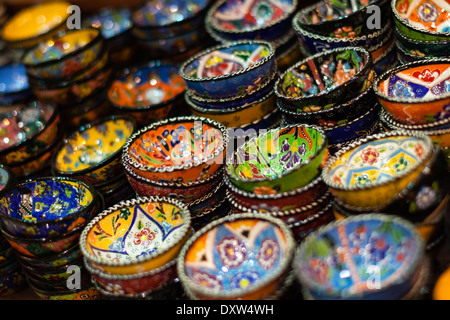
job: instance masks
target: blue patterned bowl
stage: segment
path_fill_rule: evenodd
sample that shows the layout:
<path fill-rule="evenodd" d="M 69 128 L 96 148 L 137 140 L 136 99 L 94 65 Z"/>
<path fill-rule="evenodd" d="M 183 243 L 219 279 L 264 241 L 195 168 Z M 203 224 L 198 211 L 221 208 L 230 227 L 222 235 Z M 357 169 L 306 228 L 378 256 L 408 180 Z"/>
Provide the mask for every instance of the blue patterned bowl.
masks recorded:
<path fill-rule="evenodd" d="M 33 96 L 30 87 L 24 64 L 11 63 L 0 67 L 0 80 L 1 84 L 0 89 L 0 105 L 4 106 L 11 105 L 17 103 L 23 102 Z"/>
<path fill-rule="evenodd" d="M 313 299 L 322 300 L 364 300 L 397 300 L 406 295 L 414 284 L 424 256 L 424 243 L 414 226 L 409 222 L 396 216 L 379 214 L 369 214 L 350 217 L 333 222 L 319 229 L 306 238 L 298 247 L 293 264 L 293 269 L 304 292 Z"/>
<path fill-rule="evenodd" d="M 255 40 L 242 40 L 227 44 L 214 46 L 202 51 L 184 62 L 181 66 L 179 71 L 181 75 L 186 82 L 188 89 L 200 97 L 218 99 L 228 98 L 242 95 L 247 92 L 248 88 L 252 88 L 259 83 L 269 74 L 270 75 L 276 67 L 275 54 L 275 50 L 271 43 L 265 41 Z"/>

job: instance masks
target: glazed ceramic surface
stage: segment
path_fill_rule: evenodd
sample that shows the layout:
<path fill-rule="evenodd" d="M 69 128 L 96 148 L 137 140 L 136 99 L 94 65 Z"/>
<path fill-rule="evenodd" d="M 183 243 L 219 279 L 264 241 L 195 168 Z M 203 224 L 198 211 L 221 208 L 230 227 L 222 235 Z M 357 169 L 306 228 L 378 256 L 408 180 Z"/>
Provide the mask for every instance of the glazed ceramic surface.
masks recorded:
<path fill-rule="evenodd" d="M 0 191 L 11 187 L 16 181 L 16 179 L 10 170 L 10 169 L 3 165 L 0 165 Z"/>
<path fill-rule="evenodd" d="M 450 6 L 447 1 L 437 0 L 424 0 L 418 1 L 403 0 L 397 1 L 396 5 L 397 11 L 401 17 L 409 24 L 417 28 L 435 32 L 443 32 L 450 33 Z"/>
<path fill-rule="evenodd" d="M 361 215 L 331 223 L 311 235 L 300 245 L 293 265 L 301 283 L 308 292 L 316 299 L 401 299 L 409 290 L 413 283 L 413 279 L 423 256 L 423 242 L 413 225 L 404 220 L 392 216 L 382 215 Z M 377 283 L 373 282 L 374 272 L 377 272 Z"/>
<path fill-rule="evenodd" d="M 94 15 L 88 19 L 90 26 L 96 28 L 100 28 L 102 34 L 105 39 L 112 39 L 121 35 L 130 30 L 132 26 L 131 15 L 131 11 L 127 8 L 116 8 L 112 9 L 107 8 L 100 10 L 99 14 Z"/>
<path fill-rule="evenodd" d="M 271 130 L 252 139 L 240 146 L 227 163 L 226 167 L 228 176 L 233 183 L 243 190 L 254 191 L 264 188 L 269 188 L 277 192 L 282 192 L 292 190 L 307 184 L 318 174 L 319 166 L 325 156 L 327 148 L 327 140 L 323 131 L 316 126 L 298 125 L 292 125 L 287 127 Z"/>
<path fill-rule="evenodd" d="M 1 83 L 0 90 L 0 102 L 3 106 L 18 103 L 16 102 L 21 102 L 31 97 L 31 91 L 30 87 L 26 73 L 25 67 L 21 64 L 14 63 L 5 65 L 0 68 L 0 79 Z"/>

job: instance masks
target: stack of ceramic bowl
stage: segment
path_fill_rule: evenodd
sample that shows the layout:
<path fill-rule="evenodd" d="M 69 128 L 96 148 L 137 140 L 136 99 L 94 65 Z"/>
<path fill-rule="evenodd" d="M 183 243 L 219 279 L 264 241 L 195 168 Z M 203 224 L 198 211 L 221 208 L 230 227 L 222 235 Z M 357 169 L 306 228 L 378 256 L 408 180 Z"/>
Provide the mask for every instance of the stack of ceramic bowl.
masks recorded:
<path fill-rule="evenodd" d="M 139 196 L 157 196 L 174 198 L 187 204 L 192 214 L 192 224 L 196 229 L 209 220 L 228 213 L 228 208 L 224 193 L 223 180 L 223 166 L 227 148 L 228 138 L 228 133 L 225 127 L 212 119 L 191 116 L 166 119 L 152 124 L 139 130 L 128 139 L 123 149 L 122 161 L 126 175 L 131 185 Z"/>
<path fill-rule="evenodd" d="M 450 26 L 449 22 L 450 9 L 447 3 L 435 0 L 425 1 L 419 1 L 412 3 L 402 0 L 391 0 L 391 7 L 393 14 L 395 25 L 395 30 L 398 59 L 401 63 L 405 63 L 437 57 L 449 57 L 449 52 L 448 48 L 450 44 Z"/>
<path fill-rule="evenodd" d="M 426 243 L 430 246 L 442 239 L 443 231 L 443 222 L 449 199 L 450 181 L 445 158 L 440 148 L 433 143 L 429 136 L 417 131 L 396 130 L 372 135 L 355 142 L 337 152 L 335 156 L 329 158 L 322 171 L 322 177 L 334 197 L 334 211 L 336 218 L 342 218 L 363 213 L 381 213 L 401 216 L 414 224 Z"/>
<path fill-rule="evenodd" d="M 317 126 L 307 125 L 292 125 L 270 130 L 251 139 L 239 147 L 231 156 L 227 158 L 225 182 L 227 186 L 227 197 L 234 213 L 249 212 L 253 213 L 264 212 L 285 221 L 292 231 L 296 240 L 300 242 L 305 237 L 313 230 L 333 220 L 332 208 L 330 202 L 332 198 L 321 178 L 321 165 L 328 157 L 327 139 L 324 131 Z"/>
<path fill-rule="evenodd" d="M 358 47 L 344 47 L 318 53 L 298 62 L 286 70 L 275 83 L 274 90 L 277 97 L 277 104 L 282 116 L 283 124 L 310 124 L 320 126 L 325 130 L 328 140 L 330 152 L 333 153 L 345 145 L 361 137 L 375 132 L 379 127 L 379 107 L 373 91 L 372 84 L 376 76 L 373 66 L 371 55 L 366 49 Z"/>
<path fill-rule="evenodd" d="M 192 113 L 197 116 L 209 118 L 219 122 L 228 128 L 235 138 L 253 136 L 259 129 L 266 129 L 278 124 L 279 120 L 279 113 L 276 107 L 273 85 L 277 77 L 277 66 L 274 47 L 270 42 L 259 40 L 241 40 L 235 42 L 214 46 L 200 52 L 183 63 L 180 67 L 179 73 L 186 83 L 187 88 L 185 98 Z"/>
<path fill-rule="evenodd" d="M 210 41 L 204 27 L 204 19 L 206 12 L 210 5 L 210 0 L 191 1 L 173 0 L 166 1 L 158 0 L 156 1 L 145 1 L 140 7 L 133 11 L 131 18 L 133 23 L 132 34 L 135 40 L 147 53 L 147 59 L 177 59 L 191 55 Z"/>
<path fill-rule="evenodd" d="M 318 300 L 415 300 L 427 286 L 432 274 L 430 262 L 425 253 L 423 240 L 418 233 L 413 224 L 404 219 L 390 215 L 378 214 L 364 214 L 333 222 L 310 235 L 297 249 L 294 259 L 293 268 L 305 299 Z"/>
<path fill-rule="evenodd" d="M 285 67 L 291 64 L 299 58 L 301 54 L 297 38 L 291 24 L 294 15 L 297 9 L 298 4 L 298 0 L 265 1 L 251 0 L 219 0 L 208 11 L 205 20 L 205 27 L 209 35 L 217 42 L 223 44 L 240 40 L 258 39 L 268 41 L 273 45 L 276 51 L 275 57 L 277 61 L 279 69 L 284 71 Z"/>
<path fill-rule="evenodd" d="M 78 243 L 82 231 L 88 222 L 104 208 L 102 198 L 92 186 L 76 179 L 56 177 L 44 177 L 22 181 L 16 184 L 12 188 L 2 191 L 0 205 L 0 221 L 2 234 L 12 247 L 24 271 L 27 281 L 35 293 L 43 298 L 50 295 L 55 297 L 64 295 L 70 290 L 72 295 L 76 294 L 80 288 L 91 286 L 89 274 L 84 270 Z M 80 286 L 70 287 L 68 279 L 73 275 Z"/>
<path fill-rule="evenodd" d="M 301 49 L 306 56 L 328 50 L 343 47 L 363 47 L 371 53 L 375 71 L 379 74 L 397 64 L 397 57 L 396 53 L 392 17 L 389 0 L 357 1 L 338 3 L 328 0 L 323 0 L 297 12 L 292 21 L 292 25 L 299 40 Z"/>
<path fill-rule="evenodd" d="M 140 198 L 123 201 L 103 211 L 86 226 L 80 237 L 80 246 L 84 259 L 85 266 L 91 275 L 92 281 L 98 290 L 105 298 L 136 299 L 151 299 L 163 290 L 166 294 L 166 298 L 175 292 L 181 298 L 177 276 L 176 263 L 181 248 L 192 234 L 191 215 L 187 206 L 179 201 L 164 197 L 140 197 Z"/>
<path fill-rule="evenodd" d="M 28 78 L 26 74 L 26 69 L 22 64 L 18 63 L 9 63 L 0 67 L 0 82 L 3 84 L 0 88 L 0 111 L 6 107 L 20 103 L 25 102 L 33 98 L 33 94 L 29 84 Z"/>
<path fill-rule="evenodd" d="M 106 205 L 108 206 L 125 199 L 128 199 L 134 196 L 134 192 L 129 184 L 124 172 L 122 164 L 122 150 L 125 143 L 137 129 L 134 119 L 128 116 L 113 115 L 92 123 L 82 126 L 66 137 L 57 148 L 52 157 L 51 162 L 51 170 L 53 175 L 71 177 L 90 183 L 97 191 L 103 195 Z"/>
<path fill-rule="evenodd" d="M 136 67 L 131 67 L 126 69 L 113 80 L 107 92 L 107 99 L 115 113 L 128 115 L 134 118 L 139 128 L 147 126 L 154 122 L 168 118 L 181 115 L 188 115 L 187 108 L 185 105 L 184 96 L 186 84 L 179 74 L 177 65 L 170 63 L 164 63 L 157 61 L 153 61 Z"/>

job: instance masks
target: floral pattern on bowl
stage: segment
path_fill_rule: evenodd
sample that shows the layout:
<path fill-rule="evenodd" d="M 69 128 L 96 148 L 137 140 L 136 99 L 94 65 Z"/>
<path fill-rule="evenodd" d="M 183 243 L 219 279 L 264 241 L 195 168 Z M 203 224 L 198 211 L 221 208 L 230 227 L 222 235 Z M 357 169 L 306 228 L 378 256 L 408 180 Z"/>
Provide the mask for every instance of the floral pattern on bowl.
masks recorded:
<path fill-rule="evenodd" d="M 450 6 L 446 1 L 438 0 L 423 0 L 419 1 L 401 0 L 396 3 L 397 12 L 407 23 L 417 28 L 435 32 L 443 32 L 450 33 Z"/>

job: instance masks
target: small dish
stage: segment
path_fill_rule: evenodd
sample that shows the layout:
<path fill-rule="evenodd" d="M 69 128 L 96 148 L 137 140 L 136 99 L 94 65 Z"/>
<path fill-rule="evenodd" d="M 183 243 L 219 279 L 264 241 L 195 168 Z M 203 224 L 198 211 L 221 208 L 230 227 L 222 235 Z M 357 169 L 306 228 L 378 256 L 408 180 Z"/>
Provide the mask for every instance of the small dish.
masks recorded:
<path fill-rule="evenodd" d="M 9 63 L 0 67 L 0 80 L 2 84 L 0 87 L 0 104 L 3 106 L 7 106 L 25 102 L 31 98 L 32 93 L 24 65 L 19 63 Z"/>

